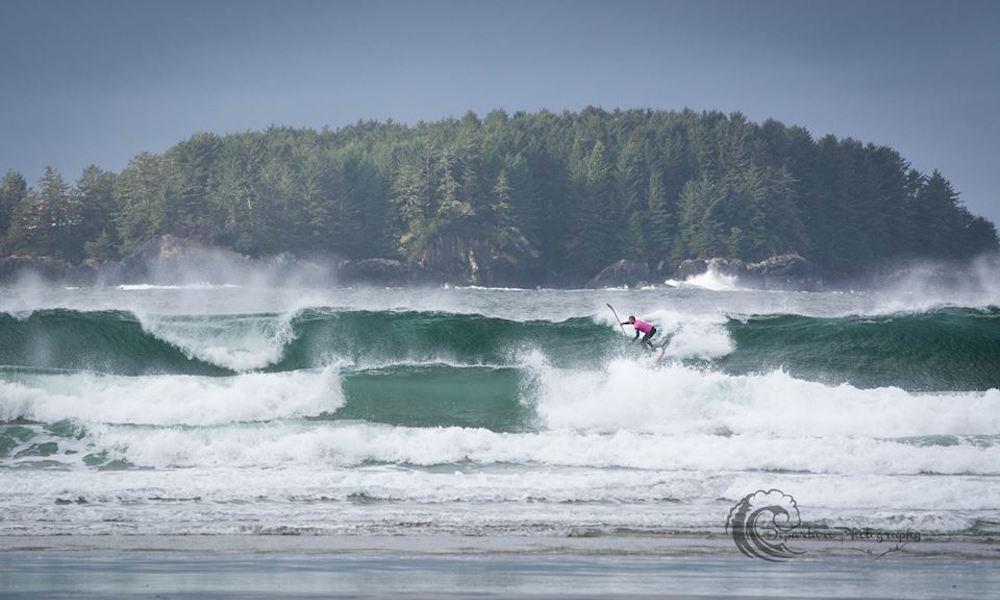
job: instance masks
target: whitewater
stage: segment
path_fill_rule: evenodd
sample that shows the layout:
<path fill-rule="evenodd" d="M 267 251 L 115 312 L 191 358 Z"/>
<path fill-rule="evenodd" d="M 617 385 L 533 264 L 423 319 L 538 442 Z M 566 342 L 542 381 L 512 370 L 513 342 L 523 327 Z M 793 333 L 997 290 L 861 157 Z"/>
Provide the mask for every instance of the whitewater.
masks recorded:
<path fill-rule="evenodd" d="M 974 294 L 894 291 L 801 293 L 739 289 L 735 281 L 711 272 L 690 280 L 636 290 L 532 290 L 449 287 L 408 289 L 247 286 L 206 283 L 67 288 L 28 282 L 0 291 L 0 535 L 299 533 L 303 534 L 614 535 L 722 532 L 733 504 L 756 489 L 778 488 L 796 498 L 805 522 L 982 536 L 1000 532 L 1000 296 L 981 289 Z M 605 303 L 656 324 L 663 360 L 652 364 L 621 330 Z"/>

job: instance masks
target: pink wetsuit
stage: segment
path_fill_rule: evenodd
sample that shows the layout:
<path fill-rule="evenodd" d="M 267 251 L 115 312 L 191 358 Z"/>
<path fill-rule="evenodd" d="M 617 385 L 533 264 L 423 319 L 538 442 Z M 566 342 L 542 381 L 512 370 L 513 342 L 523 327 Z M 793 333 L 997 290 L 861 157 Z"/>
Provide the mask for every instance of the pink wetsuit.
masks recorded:
<path fill-rule="evenodd" d="M 633 327 L 638 331 L 640 331 L 646 334 L 649 334 L 653 328 L 651 324 L 641 320 L 636 319 Z"/>

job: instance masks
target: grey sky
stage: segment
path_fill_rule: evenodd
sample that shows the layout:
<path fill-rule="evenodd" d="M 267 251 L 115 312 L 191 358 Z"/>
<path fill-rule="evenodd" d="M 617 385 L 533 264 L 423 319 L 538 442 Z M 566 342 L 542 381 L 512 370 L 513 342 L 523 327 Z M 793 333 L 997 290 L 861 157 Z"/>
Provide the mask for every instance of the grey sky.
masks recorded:
<path fill-rule="evenodd" d="M 894 147 L 920 171 L 942 170 L 973 212 L 1000 222 L 1000 192 L 996 192 L 1000 149 L 1000 2 L 807 2 L 545 2 L 197 2 L 0 0 L 0 171 L 19 170 L 33 183 L 46 163 L 57 167 L 67 180 L 75 180 L 87 163 L 118 171 L 139 151 L 160 152 L 197 131 L 228 132 L 263 128 L 271 124 L 333 128 L 363 119 L 391 119 L 408 123 L 489 110 L 579 109 L 585 106 L 741 111 L 757 122 L 770 117 L 808 128 L 816 138 L 828 133 Z"/>

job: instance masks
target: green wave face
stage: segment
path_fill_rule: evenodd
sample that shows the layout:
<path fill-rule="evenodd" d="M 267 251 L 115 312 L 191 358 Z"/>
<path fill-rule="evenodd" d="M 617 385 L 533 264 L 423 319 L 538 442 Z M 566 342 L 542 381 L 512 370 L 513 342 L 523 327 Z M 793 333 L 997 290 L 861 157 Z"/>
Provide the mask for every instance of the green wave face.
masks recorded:
<path fill-rule="evenodd" d="M 127 375 L 166 373 L 198 375 L 227 375 L 233 371 L 188 356 L 179 348 L 144 331 L 139 321 L 130 313 L 118 311 L 81 312 L 70 310 L 53 309 L 36 311 L 23 320 L 7 314 L 0 314 L 0 365 L 44 369 L 88 370 Z"/>
<path fill-rule="evenodd" d="M 614 332 L 583 317 L 556 323 L 547 321 L 522 322 L 472 315 L 433 313 L 305 310 L 291 318 L 290 335 L 261 342 L 275 345 L 275 360 L 257 367 L 272 372 L 322 367 L 339 360 L 369 366 L 403 363 L 443 362 L 464 365 L 515 365 L 521 352 L 537 349 L 556 365 L 599 366 L 610 353 L 621 350 Z M 155 333 L 146 330 L 133 314 L 117 311 L 82 312 L 58 309 L 37 311 L 22 320 L 6 314 L 0 315 L 0 366 L 80 370 L 127 375 L 162 373 L 201 375 L 230 375 L 239 370 L 223 361 L 214 364 L 211 349 L 229 342 L 221 329 L 252 326 L 258 330 L 274 329 L 279 315 L 260 315 L 212 317 L 170 317 L 157 322 Z M 183 348 L 174 338 L 184 339 Z"/>
<path fill-rule="evenodd" d="M 727 326 L 736 350 L 716 362 L 727 371 L 733 373 L 764 372 L 781 367 L 796 377 L 833 383 L 847 382 L 856 386 L 868 388 L 896 386 L 913 391 L 967 391 L 1000 388 L 1000 309 L 992 308 L 986 310 L 950 308 L 923 313 L 865 317 L 819 318 L 791 315 L 752 318 L 746 321 L 731 320 Z"/>
<path fill-rule="evenodd" d="M 286 347 L 282 360 L 270 369 L 277 371 L 324 366 L 334 357 L 346 359 L 354 363 L 380 365 L 407 362 L 441 362 L 466 365 L 491 365 L 500 366 L 518 364 L 521 352 L 539 350 L 555 366 L 597 368 L 611 355 L 621 349 L 620 342 L 614 331 L 587 318 L 573 318 L 558 322 L 548 321 L 521 322 L 475 315 L 420 312 L 372 312 L 366 311 L 332 312 L 307 310 L 293 320 L 295 339 Z"/>
<path fill-rule="evenodd" d="M 457 368 L 445 365 L 401 366 L 347 373 L 342 384 L 347 403 L 331 415 L 322 415 L 323 419 L 352 419 L 413 427 L 479 427 L 500 432 L 525 431 L 533 425 L 534 415 L 530 401 L 533 382 L 530 375 L 516 368 L 471 367 Z"/>
<path fill-rule="evenodd" d="M 310 308 L 287 318 L 271 314 L 216 317 L 169 317 L 147 327 L 132 314 L 118 311 L 82 312 L 58 309 L 38 311 L 23 319 L 0 313 L 0 371 L 82 370 L 119 375 L 168 374 L 225 376 L 247 371 L 284 372 L 342 364 L 346 396 L 362 403 L 388 390 L 401 397 L 422 388 L 428 397 L 450 398 L 450 386 L 463 387 L 474 371 L 451 373 L 448 367 L 519 367 L 534 352 L 555 368 L 602 371 L 613 358 L 638 355 L 638 348 L 625 344 L 618 331 L 587 318 L 522 322 L 477 315 L 419 312 L 336 311 Z M 758 316 L 721 325 L 733 343 L 733 352 L 706 362 L 674 352 L 667 356 L 735 374 L 763 373 L 782 368 L 797 378 L 867 387 L 899 386 L 909 390 L 967 391 L 1000 388 L 1000 309 L 951 309 L 917 313 L 826 318 L 792 315 Z M 509 402 L 520 401 L 523 383 L 501 371 L 490 375 Z M 477 397 L 497 396 L 487 385 Z"/>

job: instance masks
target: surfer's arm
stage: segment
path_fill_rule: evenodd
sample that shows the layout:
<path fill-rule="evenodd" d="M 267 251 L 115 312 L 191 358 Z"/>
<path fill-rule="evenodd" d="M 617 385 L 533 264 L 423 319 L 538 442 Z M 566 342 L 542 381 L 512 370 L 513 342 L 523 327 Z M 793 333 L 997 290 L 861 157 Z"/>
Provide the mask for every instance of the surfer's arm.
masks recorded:
<path fill-rule="evenodd" d="M 640 332 L 637 328 L 635 331 L 635 335 L 632 341 L 633 342 L 634 342 L 638 339 L 640 335 Z"/>

